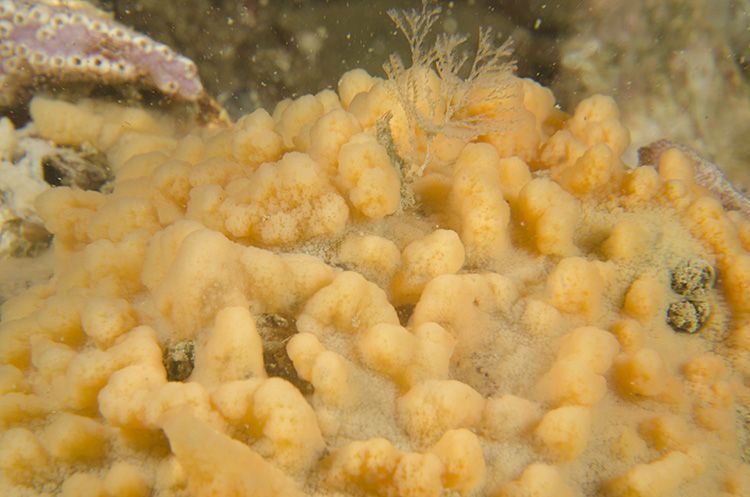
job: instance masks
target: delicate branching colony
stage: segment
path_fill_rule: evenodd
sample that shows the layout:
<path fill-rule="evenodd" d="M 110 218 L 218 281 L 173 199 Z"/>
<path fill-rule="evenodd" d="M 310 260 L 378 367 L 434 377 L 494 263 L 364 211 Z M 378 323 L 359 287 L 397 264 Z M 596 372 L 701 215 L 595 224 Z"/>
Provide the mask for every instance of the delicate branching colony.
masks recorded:
<path fill-rule="evenodd" d="M 508 39 L 499 46 L 494 45 L 495 35 L 490 28 L 482 27 L 479 31 L 477 48 L 472 60 L 461 48 L 468 39 L 468 35 L 439 33 L 431 46 L 427 41 L 433 26 L 440 16 L 441 8 L 429 0 L 423 0 L 421 9 L 404 11 L 392 9 L 387 13 L 409 44 L 411 52 L 411 66 L 407 68 L 398 54 L 392 54 L 383 66 L 389 81 L 389 90 L 398 100 L 408 120 L 410 151 L 401 163 L 406 163 L 401 173 L 403 179 L 408 183 L 421 176 L 432 158 L 431 141 L 439 134 L 471 142 L 482 135 L 507 130 L 510 125 L 508 116 L 517 104 L 513 94 L 515 63 L 510 57 L 512 53 L 512 40 Z M 388 115 L 381 117 L 380 127 L 387 126 L 392 116 Z M 382 137 L 388 142 L 388 133 L 378 133 Z M 386 149 L 393 150 L 393 144 L 386 143 Z M 393 165 L 399 167 L 398 161 Z"/>

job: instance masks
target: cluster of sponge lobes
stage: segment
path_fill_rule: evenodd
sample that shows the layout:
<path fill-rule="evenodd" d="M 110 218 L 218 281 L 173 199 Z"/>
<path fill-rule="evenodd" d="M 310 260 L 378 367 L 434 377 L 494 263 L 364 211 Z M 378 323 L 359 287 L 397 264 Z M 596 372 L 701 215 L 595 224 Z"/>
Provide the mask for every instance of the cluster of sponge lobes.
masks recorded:
<path fill-rule="evenodd" d="M 55 187 L 38 198 L 37 210 L 54 237 L 54 277 L 3 304 L 0 328 L 0 483 L 3 495 L 123 496 L 318 495 L 555 497 L 593 495 L 657 497 L 750 494 L 750 466 L 743 462 L 750 378 L 750 221 L 728 211 L 694 179 L 694 164 L 680 152 L 664 154 L 658 165 L 632 168 L 620 159 L 630 141 L 611 98 L 588 97 L 569 115 L 556 108 L 552 92 L 530 80 L 510 77 L 498 112 L 511 113 L 508 126 L 469 140 L 451 133 L 421 134 L 384 80 L 357 69 L 344 74 L 337 88 L 280 102 L 271 113 L 259 109 L 229 127 L 184 129 L 166 116 L 91 100 L 74 104 L 37 96 L 30 109 L 38 134 L 62 145 L 90 144 L 105 153 L 115 178 L 108 193 Z M 674 332 L 666 320 L 672 270 L 689 260 L 715 266 L 721 285 L 706 291 L 711 317 L 695 335 Z M 289 369 L 271 369 L 268 351 L 274 334 L 257 320 L 272 315 L 293 322 L 294 332 L 282 340 Z M 167 378 L 168 350 L 187 341 L 195 347 L 183 381 Z M 398 162 L 417 156 L 426 161 L 420 175 L 407 178 Z M 492 113 L 493 101 L 466 103 L 462 113 Z M 417 200 L 413 205 L 402 202 L 405 189 Z"/>

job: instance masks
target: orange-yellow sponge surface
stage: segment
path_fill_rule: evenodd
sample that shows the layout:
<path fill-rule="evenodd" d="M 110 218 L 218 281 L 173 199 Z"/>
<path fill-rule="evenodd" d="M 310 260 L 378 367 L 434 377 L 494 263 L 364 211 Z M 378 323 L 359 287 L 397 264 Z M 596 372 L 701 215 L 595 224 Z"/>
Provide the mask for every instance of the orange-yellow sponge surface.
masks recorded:
<path fill-rule="evenodd" d="M 0 331 L 0 493 L 5 496 L 68 495 L 184 497 L 310 495 L 557 497 L 561 496 L 684 497 L 750 495 L 747 441 L 750 404 L 750 221 L 726 210 L 712 192 L 695 181 L 695 164 L 678 150 L 662 156 L 658 164 L 633 168 L 620 158 L 629 140 L 612 99 L 600 95 L 585 99 L 568 116 L 555 107 L 551 91 L 506 73 L 459 85 L 427 67 L 393 69 L 387 81 L 356 70 L 343 74 L 338 89 L 282 102 L 271 112 L 259 110 L 228 127 L 185 131 L 165 117 L 94 101 L 71 104 L 38 97 L 30 107 L 36 128 L 49 140 L 100 148 L 116 177 L 107 193 L 55 188 L 38 197 L 37 210 L 54 237 L 55 276 L 3 304 Z M 430 95 L 408 93 L 414 80 Z"/>

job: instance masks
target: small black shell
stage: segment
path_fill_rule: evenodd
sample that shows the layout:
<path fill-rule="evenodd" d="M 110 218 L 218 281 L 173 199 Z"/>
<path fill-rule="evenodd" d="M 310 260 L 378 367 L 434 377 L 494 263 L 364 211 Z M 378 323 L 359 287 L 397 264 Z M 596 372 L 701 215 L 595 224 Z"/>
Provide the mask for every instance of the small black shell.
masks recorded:
<path fill-rule="evenodd" d="M 193 371 L 195 358 L 195 347 L 193 341 L 189 340 L 185 340 L 174 344 L 166 349 L 163 357 L 163 361 L 167 374 L 168 381 L 176 381 L 181 382 L 187 379 Z"/>
<path fill-rule="evenodd" d="M 271 377 L 280 377 L 289 381 L 305 395 L 312 393 L 313 389 L 311 384 L 298 376 L 293 364 L 286 351 L 286 344 L 297 331 L 295 320 L 278 314 L 261 314 L 256 320 L 256 325 L 263 342 L 263 354 L 264 364 L 267 374 Z"/>
<path fill-rule="evenodd" d="M 667 322 L 674 331 L 688 333 L 692 334 L 698 331 L 708 319 L 711 313 L 710 305 L 704 301 L 686 299 L 670 304 L 667 313 Z"/>
<path fill-rule="evenodd" d="M 715 279 L 715 270 L 711 265 L 703 261 L 688 261 L 673 269 L 671 276 L 671 288 L 678 294 L 687 297 L 703 295 L 713 286 Z"/>

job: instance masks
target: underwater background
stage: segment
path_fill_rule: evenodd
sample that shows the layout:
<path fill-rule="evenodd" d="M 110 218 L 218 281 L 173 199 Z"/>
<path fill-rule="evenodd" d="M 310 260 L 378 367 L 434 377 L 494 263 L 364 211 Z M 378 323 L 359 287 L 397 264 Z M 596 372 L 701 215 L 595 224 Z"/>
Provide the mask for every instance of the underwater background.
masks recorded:
<path fill-rule="evenodd" d="M 440 27 L 447 32 L 461 32 L 476 36 L 479 26 L 490 26 L 500 38 L 513 37 L 519 75 L 535 79 L 553 90 L 562 109 L 572 109 L 582 99 L 596 92 L 614 96 L 620 106 L 624 123 L 631 129 L 632 150 L 662 137 L 687 144 L 719 164 L 738 187 L 746 189 L 750 182 L 750 66 L 750 0 L 469 0 L 438 2 L 444 11 Z M 100 0 L 99 7 L 112 10 L 118 20 L 162 42 L 195 61 L 207 90 L 236 118 L 258 107 L 270 108 L 280 99 L 335 86 L 340 75 L 353 67 L 362 67 L 374 75 L 382 75 L 382 64 L 394 50 L 407 53 L 405 42 L 397 34 L 386 12 L 390 8 L 418 7 L 419 1 L 365 0 L 188 0 Z"/>

